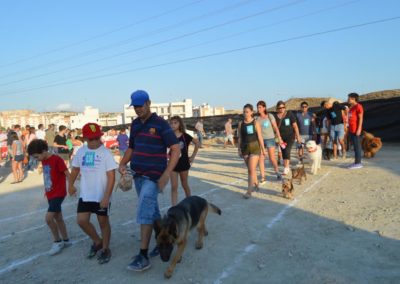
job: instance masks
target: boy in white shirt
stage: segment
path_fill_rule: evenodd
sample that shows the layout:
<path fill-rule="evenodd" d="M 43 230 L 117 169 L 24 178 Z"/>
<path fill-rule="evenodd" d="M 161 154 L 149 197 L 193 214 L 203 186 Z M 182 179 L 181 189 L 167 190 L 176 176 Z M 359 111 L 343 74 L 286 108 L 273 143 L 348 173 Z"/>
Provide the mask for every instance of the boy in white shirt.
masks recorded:
<path fill-rule="evenodd" d="M 111 153 L 101 142 L 102 133 L 99 125 L 95 123 L 87 123 L 82 129 L 83 138 L 87 141 L 87 145 L 80 148 L 73 159 L 68 191 L 70 195 L 75 195 L 76 191 L 74 183 L 79 173 L 81 172 L 79 201 L 77 211 L 77 223 L 86 234 L 92 239 L 93 243 L 87 256 L 88 258 L 92 258 L 100 252 L 98 256 L 98 260 L 99 264 L 107 263 L 111 257 L 111 253 L 109 246 L 111 231 L 108 214 L 111 196 L 115 181 L 115 170 L 118 166 L 115 161 Z M 97 233 L 95 228 L 90 221 L 91 213 L 96 213 L 101 231 L 101 238 Z"/>

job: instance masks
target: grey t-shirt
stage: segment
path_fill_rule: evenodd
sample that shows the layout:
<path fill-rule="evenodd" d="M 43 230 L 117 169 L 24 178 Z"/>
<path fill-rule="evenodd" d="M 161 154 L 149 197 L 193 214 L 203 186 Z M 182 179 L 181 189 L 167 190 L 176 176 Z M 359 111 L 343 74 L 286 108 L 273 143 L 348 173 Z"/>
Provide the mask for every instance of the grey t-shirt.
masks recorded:
<path fill-rule="evenodd" d="M 302 112 L 296 114 L 297 121 L 299 129 L 300 135 L 313 135 L 312 114 L 308 112 L 304 115 Z"/>
<path fill-rule="evenodd" d="M 274 131 L 272 127 L 272 122 L 275 122 L 275 117 L 272 115 L 270 114 L 269 113 L 267 118 L 264 118 L 258 117 L 257 120 L 259 123 L 261 127 L 263 139 L 274 139 L 275 137 Z"/>

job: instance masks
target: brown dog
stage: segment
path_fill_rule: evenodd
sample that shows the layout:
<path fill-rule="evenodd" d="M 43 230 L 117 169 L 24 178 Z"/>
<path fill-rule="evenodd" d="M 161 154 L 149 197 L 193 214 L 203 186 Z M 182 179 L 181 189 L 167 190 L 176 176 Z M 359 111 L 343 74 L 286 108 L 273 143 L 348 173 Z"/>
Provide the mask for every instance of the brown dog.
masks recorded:
<path fill-rule="evenodd" d="M 303 176 L 306 181 L 307 179 L 307 177 L 306 172 L 304 167 L 304 163 L 302 161 L 302 166 L 300 167 L 293 168 L 291 169 L 292 173 L 292 180 L 296 179 L 297 181 L 298 179 L 300 186 L 302 183 Z"/>
<path fill-rule="evenodd" d="M 377 152 L 381 149 L 382 145 L 382 143 L 381 138 L 376 137 L 372 134 L 365 131 L 363 131 L 363 136 L 361 144 L 362 144 L 362 148 L 364 152 L 364 157 L 369 158 L 370 158 L 374 157 Z"/>
<path fill-rule="evenodd" d="M 294 187 L 292 181 L 292 179 L 288 180 L 282 180 L 282 191 L 283 197 L 288 199 L 292 199 L 294 194 Z"/>
<path fill-rule="evenodd" d="M 221 215 L 221 210 L 216 206 L 197 196 L 191 196 L 186 198 L 176 205 L 170 208 L 162 220 L 158 220 L 154 222 L 154 227 L 156 234 L 157 245 L 159 248 L 161 260 L 165 262 L 169 261 L 171 255 L 175 244 L 177 244 L 177 251 L 164 274 L 165 278 L 170 278 L 172 275 L 176 265 L 180 261 L 187 242 L 189 231 L 195 227 L 197 227 L 198 233 L 198 239 L 196 243 L 196 249 L 201 249 L 203 246 L 203 237 L 208 234 L 205 224 L 207 214 L 209 210 L 220 215 Z"/>

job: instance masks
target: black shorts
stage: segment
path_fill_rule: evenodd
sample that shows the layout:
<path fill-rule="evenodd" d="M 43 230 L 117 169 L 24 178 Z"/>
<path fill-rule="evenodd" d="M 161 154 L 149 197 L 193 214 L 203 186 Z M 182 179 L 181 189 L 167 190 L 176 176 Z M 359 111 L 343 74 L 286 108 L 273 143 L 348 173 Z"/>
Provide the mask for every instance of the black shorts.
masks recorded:
<path fill-rule="evenodd" d="M 84 202 L 81 197 L 78 202 L 77 213 L 82 213 L 86 212 L 95 213 L 96 215 L 103 216 L 108 216 L 108 209 L 110 208 L 111 204 L 112 203 L 110 203 L 108 208 L 100 208 L 100 203 L 98 202 Z"/>
<path fill-rule="evenodd" d="M 182 172 L 187 171 L 189 170 L 191 166 L 188 158 L 186 159 L 182 159 L 182 156 L 178 161 L 178 162 L 173 171 L 176 172 Z"/>
<path fill-rule="evenodd" d="M 64 199 L 64 197 L 55 197 L 57 198 L 53 198 L 49 200 L 48 201 L 49 206 L 48 208 L 48 212 L 52 212 L 57 213 L 61 212 L 61 205 Z"/>

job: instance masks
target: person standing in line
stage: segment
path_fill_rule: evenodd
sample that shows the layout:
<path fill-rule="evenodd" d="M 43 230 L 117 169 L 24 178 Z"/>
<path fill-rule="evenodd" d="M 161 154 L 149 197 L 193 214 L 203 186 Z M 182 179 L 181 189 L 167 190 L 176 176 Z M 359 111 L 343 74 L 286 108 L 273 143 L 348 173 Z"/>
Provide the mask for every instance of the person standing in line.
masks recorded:
<path fill-rule="evenodd" d="M 12 142 L 11 143 L 12 166 L 12 169 L 14 180 L 11 184 L 22 182 L 24 178 L 24 172 L 22 164 L 24 159 L 25 152 L 24 150 L 24 146 L 22 142 L 18 137 L 17 132 L 13 132 L 10 137 Z"/>
<path fill-rule="evenodd" d="M 55 130 L 55 126 L 54 124 L 50 124 L 45 132 L 45 139 L 47 143 L 49 148 L 49 152 L 54 154 L 58 153 L 57 149 L 55 148 L 54 147 L 54 142 L 56 135 Z"/>
<path fill-rule="evenodd" d="M 70 153 L 69 149 L 67 145 L 67 139 L 66 134 L 67 130 L 66 126 L 62 125 L 60 126 L 59 127 L 59 131 L 57 135 L 55 136 L 54 141 L 53 147 L 58 150 L 57 151 L 58 155 L 63 159 L 66 164 L 67 167 L 69 167 Z"/>
<path fill-rule="evenodd" d="M 296 120 L 296 118 L 292 112 L 286 110 L 286 104 L 282 101 L 278 101 L 276 108 L 277 112 L 275 116 L 281 136 L 282 140 L 280 146 L 284 163 L 283 175 L 287 175 L 291 169 L 289 167 L 290 163 L 290 157 L 291 151 L 295 138 L 296 138 L 298 145 L 302 142 Z"/>
<path fill-rule="evenodd" d="M 204 126 L 203 122 L 204 123 L 203 119 L 199 119 L 195 125 L 195 127 L 197 135 L 198 140 L 200 144 L 200 148 L 203 148 L 203 136 L 205 135 Z"/>
<path fill-rule="evenodd" d="M 253 106 L 250 104 L 246 104 L 243 108 L 243 121 L 240 122 L 238 126 L 238 146 L 239 156 L 243 158 L 247 167 L 248 171 L 248 186 L 247 190 L 245 194 L 243 194 L 243 198 L 247 199 L 251 197 L 253 190 L 258 191 L 258 185 L 256 168 L 259 161 L 260 155 L 266 155 L 264 143 L 262 133 L 261 127 L 258 121 L 254 119 L 253 114 Z"/>
<path fill-rule="evenodd" d="M 111 227 L 109 221 L 109 213 L 111 202 L 111 196 L 113 191 L 115 180 L 115 169 L 118 167 L 111 152 L 102 144 L 101 140 L 102 132 L 99 125 L 95 123 L 88 123 L 83 126 L 82 131 L 83 138 L 87 141 L 87 145 L 85 145 L 78 150 L 72 162 L 72 169 L 69 182 L 69 194 L 73 197 L 76 193 L 76 188 L 73 186 L 80 172 L 81 176 L 80 181 L 80 193 L 77 211 L 77 222 L 81 229 L 89 236 L 93 243 L 87 255 L 89 259 L 93 258 L 97 255 L 98 264 L 103 264 L 109 262 L 111 255 L 111 251 L 109 247 L 111 235 Z M 91 214 L 96 214 L 101 232 L 101 238 L 98 234 L 94 226 L 90 221 Z"/>
<path fill-rule="evenodd" d="M 258 116 L 257 120 L 261 127 L 264 144 L 268 153 L 269 160 L 273 167 L 275 171 L 278 181 L 282 178 L 279 172 L 277 161 L 275 155 L 275 144 L 276 146 L 275 137 L 280 141 L 281 139 L 280 133 L 274 116 L 268 113 L 266 103 L 263 101 L 259 101 L 257 104 Z M 260 184 L 264 184 L 266 180 L 265 175 L 265 156 L 260 154 L 259 165 L 261 175 L 261 179 Z"/>
<path fill-rule="evenodd" d="M 45 140 L 45 137 L 46 133 L 45 133 L 43 124 L 39 124 L 38 127 L 38 129 L 36 131 L 36 138 L 38 139 Z"/>
<path fill-rule="evenodd" d="M 120 158 L 120 162 L 121 161 L 125 153 L 128 148 L 129 144 L 129 138 L 127 134 L 126 133 L 126 129 L 123 127 L 119 132 L 118 136 L 117 137 L 118 146 Z"/>
<path fill-rule="evenodd" d="M 163 191 L 170 178 L 170 175 L 177 163 L 180 155 L 180 148 L 178 140 L 167 121 L 155 113 L 152 113 L 150 108 L 151 102 L 148 93 L 142 90 L 137 90 L 131 94 L 131 103 L 138 117 L 132 121 L 129 145 L 122 160 L 120 161 L 119 171 L 122 175 L 126 173 L 126 165 L 129 161 L 131 169 L 134 174 L 134 181 L 136 190 L 138 197 L 138 205 L 136 217 L 137 223 L 140 224 L 140 238 L 141 240 L 140 251 L 133 259 L 127 268 L 134 271 L 142 271 L 151 268 L 148 254 L 148 250 L 153 228 L 153 223 L 161 218 L 158 202 L 158 193 Z M 150 254 L 150 257 L 158 256 L 159 252 L 157 245 Z M 167 148 L 170 148 L 170 156 L 169 161 L 167 158 Z"/>
<path fill-rule="evenodd" d="M 232 123 L 232 119 L 230 117 L 224 125 L 225 131 L 224 147 L 225 149 L 229 142 L 231 143 L 233 147 L 235 147 L 233 135 Z"/>
<path fill-rule="evenodd" d="M 362 106 L 359 102 L 359 95 L 356 93 L 349 93 L 348 96 L 348 102 L 350 106 L 348 115 L 349 131 L 349 135 L 351 140 L 354 147 L 355 155 L 355 163 L 351 165 L 347 168 L 352 169 L 358 169 L 363 167 L 361 160 L 361 137 L 363 122 L 364 114 L 364 110 Z"/>
<path fill-rule="evenodd" d="M 306 144 L 309 140 L 313 140 L 314 133 L 315 127 L 315 120 L 313 114 L 309 111 L 308 107 L 309 107 L 307 102 L 303 101 L 300 105 L 300 112 L 296 113 L 296 117 L 302 142 L 303 144 L 298 145 L 298 155 L 301 159 L 302 158 L 304 154 L 304 144 Z"/>
<path fill-rule="evenodd" d="M 330 130 L 330 138 L 333 143 L 333 155 L 336 160 L 338 156 L 338 144 L 340 144 L 342 151 L 342 159 L 346 158 L 346 151 L 344 141 L 345 130 L 343 117 L 345 109 L 343 105 L 342 107 L 338 102 L 334 102 L 331 98 L 326 104 L 327 111 L 328 115 L 327 114 L 328 123 Z"/>
<path fill-rule="evenodd" d="M 70 174 L 62 159 L 58 156 L 48 152 L 48 145 L 43 139 L 34 139 L 28 146 L 28 154 L 33 158 L 42 162 L 45 194 L 47 198 L 49 206 L 45 218 L 47 224 L 53 236 L 54 242 L 49 252 L 49 255 L 54 255 L 60 252 L 64 248 L 70 246 L 70 243 L 62 213 L 61 205 L 67 195 L 66 188 L 66 180 L 70 178 Z"/>
<path fill-rule="evenodd" d="M 177 194 L 178 186 L 178 175 L 179 177 L 186 196 L 187 197 L 191 196 L 191 191 L 188 182 L 189 170 L 195 158 L 199 148 L 199 144 L 198 140 L 187 134 L 182 118 L 178 116 L 175 116 L 170 119 L 170 123 L 171 127 L 175 134 L 178 139 L 180 147 L 181 153 L 180 157 L 176 166 L 172 172 L 170 176 L 171 184 L 171 200 L 172 206 L 175 206 L 177 203 L 178 192 Z M 189 158 L 189 146 L 192 142 L 194 145 L 194 149 L 192 154 Z"/>

